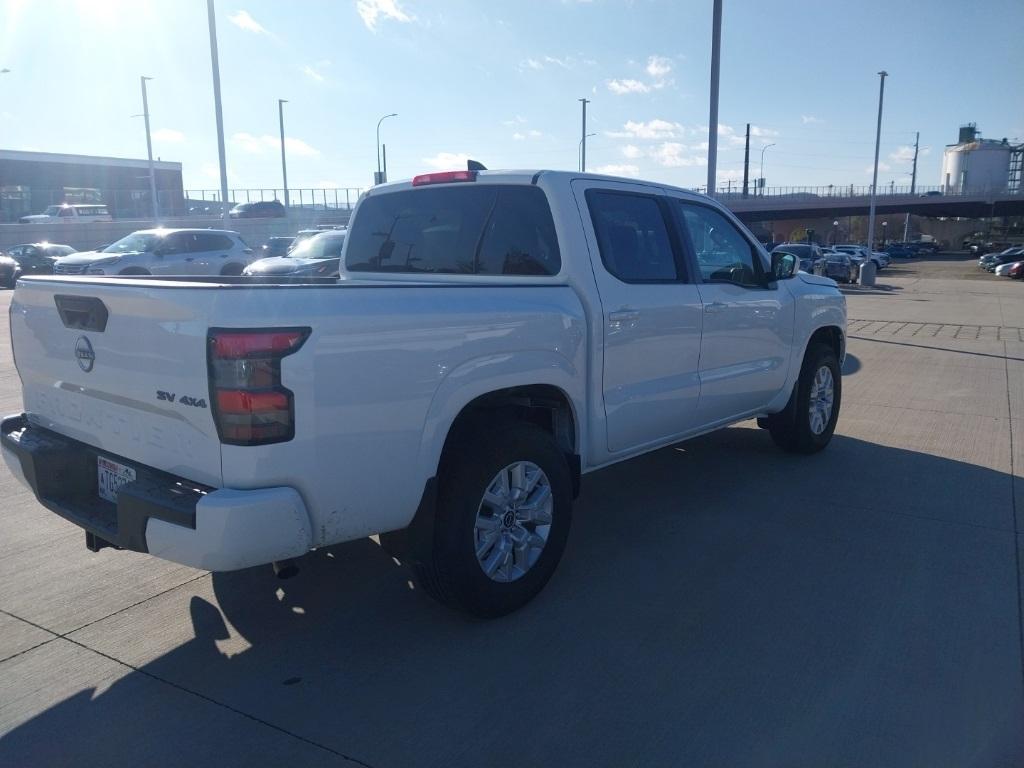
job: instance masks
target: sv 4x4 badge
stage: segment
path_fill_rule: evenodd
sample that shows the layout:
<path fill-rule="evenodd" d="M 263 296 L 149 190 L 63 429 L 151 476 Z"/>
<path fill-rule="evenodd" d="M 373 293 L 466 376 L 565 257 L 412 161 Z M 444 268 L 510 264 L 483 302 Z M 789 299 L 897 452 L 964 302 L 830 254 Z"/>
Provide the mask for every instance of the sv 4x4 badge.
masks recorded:
<path fill-rule="evenodd" d="M 201 408 L 208 408 L 205 398 L 194 398 L 186 395 L 179 398 L 177 402 L 183 405 Z M 173 403 L 176 399 L 176 394 L 160 390 L 157 390 L 157 399 L 161 401 L 165 401 Z"/>

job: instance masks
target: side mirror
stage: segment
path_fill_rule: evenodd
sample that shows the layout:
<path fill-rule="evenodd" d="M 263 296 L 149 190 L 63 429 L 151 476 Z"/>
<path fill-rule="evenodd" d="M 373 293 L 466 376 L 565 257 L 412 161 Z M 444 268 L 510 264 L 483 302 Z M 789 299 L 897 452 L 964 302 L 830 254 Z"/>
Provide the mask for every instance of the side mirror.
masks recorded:
<path fill-rule="evenodd" d="M 774 281 L 788 279 L 793 277 L 796 271 L 798 264 L 798 259 L 794 254 L 787 252 L 775 252 L 771 254 L 771 270 L 770 279 Z"/>

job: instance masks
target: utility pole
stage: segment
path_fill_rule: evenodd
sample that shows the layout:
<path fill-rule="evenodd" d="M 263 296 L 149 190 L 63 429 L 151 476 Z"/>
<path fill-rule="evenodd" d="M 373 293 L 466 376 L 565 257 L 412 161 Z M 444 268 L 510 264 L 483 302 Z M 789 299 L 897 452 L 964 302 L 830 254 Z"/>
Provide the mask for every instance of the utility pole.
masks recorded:
<path fill-rule="evenodd" d="M 287 177 L 285 142 L 285 136 L 283 116 L 283 105 L 288 100 L 279 99 L 279 116 L 280 130 L 281 152 L 281 160 L 282 164 L 284 204 L 286 211 L 286 216 L 290 209 L 290 204 Z"/>
<path fill-rule="evenodd" d="M 707 193 L 713 196 L 716 185 L 717 146 L 720 66 L 720 51 L 722 8 L 722 0 L 713 0 L 713 24 L 710 92 L 708 156 Z"/>
<path fill-rule="evenodd" d="M 875 218 L 877 182 L 880 145 L 880 137 L 884 97 L 884 83 L 888 73 L 883 70 L 879 72 L 880 84 L 876 136 L 876 141 L 873 170 L 873 178 L 870 197 L 867 242 L 867 247 L 870 252 L 873 248 Z M 869 286 L 875 284 L 875 269 L 874 262 L 869 258 L 860 266 L 860 284 Z"/>
<path fill-rule="evenodd" d="M 156 189 L 150 127 L 146 82 L 152 78 L 140 76 L 143 105 L 143 112 L 145 127 L 148 158 L 149 181 L 151 198 L 152 214 L 155 224 L 159 218 L 159 210 Z"/>
<path fill-rule="evenodd" d="M 589 100 L 582 98 L 579 100 L 582 106 L 582 123 L 580 161 L 580 172 L 586 173 L 586 151 L 587 123 L 586 110 Z"/>
<path fill-rule="evenodd" d="M 207 0 L 208 22 L 210 41 L 211 57 L 218 145 L 221 192 L 222 217 L 224 229 L 227 229 L 229 224 L 228 188 L 221 94 L 215 15 L 214 0 Z"/>
<path fill-rule="evenodd" d="M 742 196 L 744 198 L 748 198 L 749 166 L 750 132 L 750 124 L 746 123 L 746 128 L 745 153 L 744 158 L 744 170 Z"/>
<path fill-rule="evenodd" d="M 914 156 L 912 170 L 911 195 L 915 194 L 917 166 L 919 146 L 919 132 L 917 132 L 915 138 Z M 909 235 L 910 213 L 908 212 L 905 219 L 905 224 L 903 236 L 903 243 L 907 242 Z"/>
<path fill-rule="evenodd" d="M 383 143 L 382 146 L 383 168 L 383 172 L 385 180 L 387 177 L 387 164 L 386 147 L 386 143 Z"/>

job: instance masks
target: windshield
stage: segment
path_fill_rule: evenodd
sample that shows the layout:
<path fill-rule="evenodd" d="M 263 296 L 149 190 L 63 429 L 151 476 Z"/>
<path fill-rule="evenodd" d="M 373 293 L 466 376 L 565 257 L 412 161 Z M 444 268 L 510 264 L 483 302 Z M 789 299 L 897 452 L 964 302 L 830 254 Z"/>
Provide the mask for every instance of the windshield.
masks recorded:
<path fill-rule="evenodd" d="M 298 245 L 288 253 L 288 257 L 307 259 L 326 259 L 339 257 L 345 240 L 345 235 L 330 234 L 332 235 L 318 235 L 305 240 Z"/>
<path fill-rule="evenodd" d="M 44 212 L 45 215 L 54 216 L 58 216 L 62 206 L 56 205 L 51 205 L 46 208 Z"/>
<path fill-rule="evenodd" d="M 155 234 L 139 233 L 133 233 L 106 247 L 102 252 L 109 253 L 146 252 L 151 251 L 161 239 L 161 236 Z"/>

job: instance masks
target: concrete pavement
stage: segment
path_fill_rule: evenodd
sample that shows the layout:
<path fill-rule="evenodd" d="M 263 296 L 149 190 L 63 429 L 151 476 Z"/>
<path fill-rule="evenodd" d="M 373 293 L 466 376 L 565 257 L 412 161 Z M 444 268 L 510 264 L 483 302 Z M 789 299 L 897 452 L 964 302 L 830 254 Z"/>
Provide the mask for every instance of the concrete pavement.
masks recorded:
<path fill-rule="evenodd" d="M 852 323 L 839 429 L 830 449 L 811 458 L 784 455 L 750 422 L 587 476 L 566 556 L 547 590 L 525 610 L 496 622 L 473 622 L 436 605 L 411 587 L 408 574 L 369 540 L 312 553 L 297 578 L 279 583 L 266 568 L 212 575 L 124 552 L 88 553 L 79 530 L 44 511 L 0 468 L 0 765 L 182 765 L 558 766 L 685 765 L 774 766 L 1018 766 L 1024 763 L 1024 710 L 1019 555 L 1024 509 L 1024 339 L 1024 283 L 929 278 L 925 266 L 917 276 L 880 278 L 879 291 L 848 290 Z M 6 345 L 0 352 L 0 407 L 17 411 L 18 395 Z M 6 338 L 6 293 L 0 293 L 0 338 Z"/>

